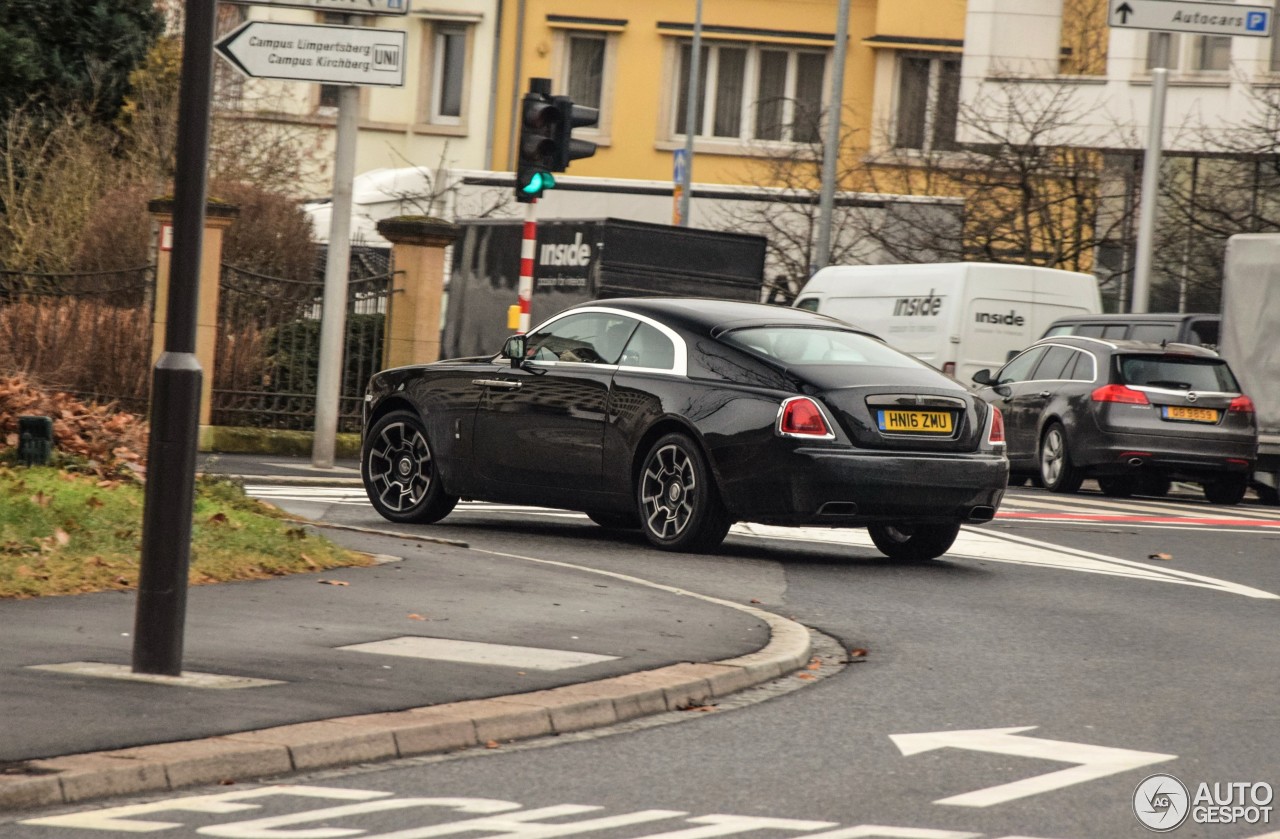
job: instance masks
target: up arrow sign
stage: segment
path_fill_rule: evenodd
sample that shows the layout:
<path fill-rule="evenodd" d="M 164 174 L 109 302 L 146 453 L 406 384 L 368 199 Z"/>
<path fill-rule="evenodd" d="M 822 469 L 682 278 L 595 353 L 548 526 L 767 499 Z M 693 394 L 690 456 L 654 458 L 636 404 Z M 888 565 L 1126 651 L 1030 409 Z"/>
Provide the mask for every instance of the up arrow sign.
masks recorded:
<path fill-rule="evenodd" d="M 1121 24 L 1127 24 L 1130 15 L 1133 14 L 1133 8 L 1128 3 L 1124 3 L 1116 8 L 1116 12 L 1121 18 Z"/>
<path fill-rule="evenodd" d="M 972 807 L 986 807 L 1084 782 L 1160 762 L 1176 759 L 1175 755 L 1163 754 L 1019 736 L 1023 732 L 1034 730 L 1037 726 L 889 735 L 904 757 L 947 747 L 966 750 L 1071 763 L 1077 766 L 938 800 L 932 803 Z"/>

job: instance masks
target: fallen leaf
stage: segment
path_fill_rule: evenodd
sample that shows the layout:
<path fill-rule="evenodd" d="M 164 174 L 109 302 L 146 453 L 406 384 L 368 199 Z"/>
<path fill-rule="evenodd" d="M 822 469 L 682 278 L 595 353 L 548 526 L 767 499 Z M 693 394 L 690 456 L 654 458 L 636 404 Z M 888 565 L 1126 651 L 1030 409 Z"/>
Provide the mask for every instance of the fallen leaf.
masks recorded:
<path fill-rule="evenodd" d="M 818 670 L 822 667 L 821 662 L 812 662 L 805 668 L 811 671 Z"/>
<path fill-rule="evenodd" d="M 1163 560 L 1168 561 L 1173 559 L 1171 554 L 1160 552 L 1162 553 L 1155 553 L 1148 556 L 1149 559 L 1158 560 Z"/>
<path fill-rule="evenodd" d="M 415 613 L 411 613 L 407 616 L 409 620 L 424 621 L 428 620 L 427 618 L 419 614 Z"/>
<path fill-rule="evenodd" d="M 210 524 L 219 525 L 228 523 L 228 518 L 224 513 L 220 512 L 209 517 L 208 522 Z"/>
<path fill-rule="evenodd" d="M 42 491 L 38 491 L 35 495 L 30 498 L 31 502 L 42 508 L 47 508 L 51 501 L 50 496 L 45 495 Z"/>
<path fill-rule="evenodd" d="M 494 740 L 490 740 L 485 743 L 485 749 L 496 749 L 500 748 L 500 744 Z"/>
<path fill-rule="evenodd" d="M 849 651 L 849 655 L 852 657 L 865 657 L 869 652 L 864 648 L 854 648 Z"/>
<path fill-rule="evenodd" d="M 808 680 L 812 680 L 816 678 L 815 676 L 810 673 L 800 673 L 795 675 L 797 679 Z"/>
<path fill-rule="evenodd" d="M 95 496 L 91 496 L 85 501 L 86 505 L 92 509 L 101 508 L 105 503 Z"/>
<path fill-rule="evenodd" d="M 323 579 L 318 581 L 321 585 L 322 584 L 337 586 L 349 586 L 349 582 L 344 581 Z"/>
<path fill-rule="evenodd" d="M 314 569 L 319 570 L 321 566 L 308 556 L 304 553 L 300 553 L 300 558 L 310 567 Z"/>
<path fill-rule="evenodd" d="M 750 601 L 751 604 L 761 604 L 762 602 L 761 600 L 756 598 L 752 598 Z"/>
<path fill-rule="evenodd" d="M 63 529 L 60 528 L 55 530 L 53 537 L 60 547 L 68 545 L 71 539 L 70 535 Z"/>
<path fill-rule="evenodd" d="M 113 489 L 121 485 L 121 481 L 117 480 L 101 480 L 96 483 L 97 488 L 109 489 Z"/>

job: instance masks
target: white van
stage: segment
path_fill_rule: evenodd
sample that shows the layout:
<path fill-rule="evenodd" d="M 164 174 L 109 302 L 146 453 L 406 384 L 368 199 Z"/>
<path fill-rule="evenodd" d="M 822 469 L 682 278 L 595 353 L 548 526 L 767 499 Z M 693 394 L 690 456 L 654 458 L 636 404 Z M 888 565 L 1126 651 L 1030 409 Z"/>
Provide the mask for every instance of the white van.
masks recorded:
<path fill-rule="evenodd" d="M 970 262 L 958 263 L 832 266 L 819 270 L 804 286 L 794 306 L 830 315 L 876 334 L 894 347 L 921 359 L 966 384 L 978 369 L 998 369 L 1010 356 L 1038 339 L 1055 319 L 1068 315 L 1100 313 L 1101 301 L 1096 279 L 1092 275 L 1032 266 Z"/>

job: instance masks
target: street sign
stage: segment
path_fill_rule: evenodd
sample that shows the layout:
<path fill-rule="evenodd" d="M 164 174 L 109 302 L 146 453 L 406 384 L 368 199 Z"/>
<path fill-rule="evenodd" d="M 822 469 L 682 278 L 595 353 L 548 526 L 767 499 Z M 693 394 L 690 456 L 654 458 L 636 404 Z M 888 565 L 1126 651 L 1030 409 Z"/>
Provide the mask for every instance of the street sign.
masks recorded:
<path fill-rule="evenodd" d="M 1116 27 L 1214 35 L 1266 37 L 1270 34 L 1273 10 L 1266 6 L 1249 6 L 1209 2 L 1187 2 L 1183 0 L 1110 0 L 1109 23 Z"/>
<path fill-rule="evenodd" d="M 404 85 L 406 34 L 403 30 L 248 21 L 215 44 L 219 53 L 245 75 L 252 77 L 334 84 L 399 87 Z"/>
<path fill-rule="evenodd" d="M 340 12 L 356 15 L 406 15 L 409 10 L 409 0 L 226 0 L 230 2 L 248 5 L 256 5 L 309 8 L 318 10 Z"/>

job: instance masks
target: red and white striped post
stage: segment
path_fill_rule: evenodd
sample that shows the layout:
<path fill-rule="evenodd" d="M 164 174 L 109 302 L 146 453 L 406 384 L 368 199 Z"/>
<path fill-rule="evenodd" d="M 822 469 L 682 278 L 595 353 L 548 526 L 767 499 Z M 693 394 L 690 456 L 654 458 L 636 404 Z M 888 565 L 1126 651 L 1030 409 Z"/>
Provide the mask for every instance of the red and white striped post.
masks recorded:
<path fill-rule="evenodd" d="M 537 199 L 532 199 L 527 205 L 523 233 L 518 291 L 519 319 L 518 334 L 526 334 L 530 327 L 530 309 L 533 290 L 533 278 L 536 253 L 536 232 L 537 228 L 536 213 Z"/>

